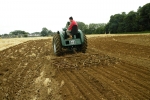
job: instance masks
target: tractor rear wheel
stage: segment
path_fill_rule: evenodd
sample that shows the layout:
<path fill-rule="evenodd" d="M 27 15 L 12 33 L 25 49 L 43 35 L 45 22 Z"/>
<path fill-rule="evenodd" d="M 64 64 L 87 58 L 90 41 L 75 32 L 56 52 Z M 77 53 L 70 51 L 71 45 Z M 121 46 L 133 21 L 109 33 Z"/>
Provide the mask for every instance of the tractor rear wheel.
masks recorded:
<path fill-rule="evenodd" d="M 87 48 L 87 39 L 85 34 L 83 34 L 84 40 L 84 42 L 81 47 L 81 52 L 85 53 Z"/>
<path fill-rule="evenodd" d="M 61 39 L 59 34 L 55 34 L 53 38 L 53 50 L 55 55 L 60 56 L 62 53 L 62 48 Z"/>

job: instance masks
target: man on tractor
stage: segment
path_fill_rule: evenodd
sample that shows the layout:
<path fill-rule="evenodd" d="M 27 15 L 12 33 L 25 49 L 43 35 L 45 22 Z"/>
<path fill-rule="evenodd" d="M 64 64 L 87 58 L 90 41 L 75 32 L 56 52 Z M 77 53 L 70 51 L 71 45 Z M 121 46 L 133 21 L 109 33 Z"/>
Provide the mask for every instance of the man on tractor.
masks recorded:
<path fill-rule="evenodd" d="M 68 33 L 66 34 L 70 37 L 67 39 L 72 39 L 72 36 L 70 32 L 71 32 L 72 28 L 74 25 L 78 26 L 76 21 L 73 20 L 73 17 L 70 17 L 69 20 L 70 20 L 70 24 L 66 32 Z"/>

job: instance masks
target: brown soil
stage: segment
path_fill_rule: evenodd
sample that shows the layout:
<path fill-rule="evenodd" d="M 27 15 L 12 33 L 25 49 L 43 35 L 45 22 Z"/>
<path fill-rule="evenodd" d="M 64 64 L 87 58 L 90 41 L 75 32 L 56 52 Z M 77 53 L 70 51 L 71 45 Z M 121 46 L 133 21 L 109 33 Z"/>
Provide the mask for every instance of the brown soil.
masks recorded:
<path fill-rule="evenodd" d="M 66 51 L 63 56 L 57 57 L 53 55 L 52 47 L 52 43 L 51 39 L 37 40 L 28 41 L 12 47 L 6 49 L 0 52 L 0 100 L 100 100 L 109 99 L 120 100 L 129 99 L 138 100 L 136 99 L 145 100 L 150 100 L 150 39 L 150 35 L 140 35 L 136 36 L 124 36 L 102 37 L 94 37 L 88 38 L 88 46 L 87 53 L 78 53 L 74 54 L 73 52 Z"/>

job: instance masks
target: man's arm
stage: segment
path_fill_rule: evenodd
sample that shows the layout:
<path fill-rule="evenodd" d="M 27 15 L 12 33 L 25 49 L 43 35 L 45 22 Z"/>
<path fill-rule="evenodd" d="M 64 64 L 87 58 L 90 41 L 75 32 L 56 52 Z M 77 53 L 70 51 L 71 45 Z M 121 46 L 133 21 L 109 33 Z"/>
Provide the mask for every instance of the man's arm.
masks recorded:
<path fill-rule="evenodd" d="M 69 30 L 71 30 L 74 24 L 73 23 L 72 21 L 68 29 Z"/>

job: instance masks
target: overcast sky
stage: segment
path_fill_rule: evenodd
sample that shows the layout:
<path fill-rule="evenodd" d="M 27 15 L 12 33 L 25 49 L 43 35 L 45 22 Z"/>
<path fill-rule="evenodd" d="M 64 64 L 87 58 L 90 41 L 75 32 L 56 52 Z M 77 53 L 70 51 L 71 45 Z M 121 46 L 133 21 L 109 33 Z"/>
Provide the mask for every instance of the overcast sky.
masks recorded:
<path fill-rule="evenodd" d="M 44 26 L 50 30 L 55 31 L 59 30 L 63 27 L 64 27 L 70 16 L 73 16 L 74 20 L 79 21 L 81 21 L 87 24 L 92 23 L 107 23 L 109 20 L 111 15 L 117 14 L 118 13 L 125 12 L 127 13 L 132 10 L 137 12 L 138 7 L 150 2 L 149 0 L 0 0 L 0 34 L 9 33 L 10 31 L 19 30 L 23 30 L 31 33 L 34 32 L 40 32 Z"/>

